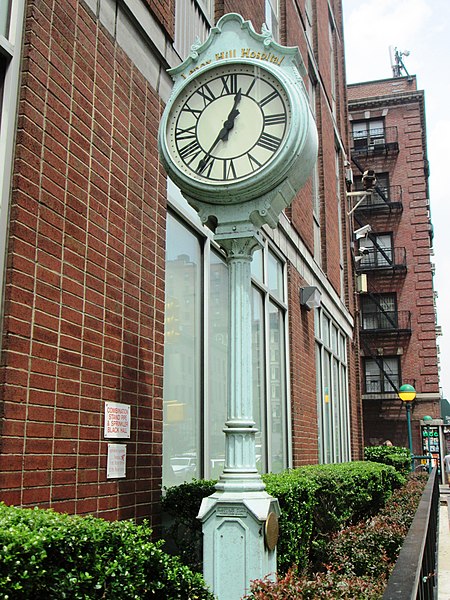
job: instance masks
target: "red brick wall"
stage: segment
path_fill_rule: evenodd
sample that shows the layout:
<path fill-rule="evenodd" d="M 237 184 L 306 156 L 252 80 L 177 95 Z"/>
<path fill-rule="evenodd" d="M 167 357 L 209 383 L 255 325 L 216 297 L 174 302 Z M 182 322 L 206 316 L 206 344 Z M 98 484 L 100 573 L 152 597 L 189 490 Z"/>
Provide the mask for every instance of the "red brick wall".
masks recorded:
<path fill-rule="evenodd" d="M 60 4 L 45 0 L 28 3 L 8 252 L 0 392 L 3 400 L 1 499 L 13 504 L 47 506 L 74 513 L 93 513 L 110 518 L 151 516 L 157 513 L 161 472 L 163 328 L 164 309 L 165 178 L 156 157 L 156 133 L 162 106 L 153 89 L 79 2 Z M 124 402 L 131 405 L 132 432 L 127 444 L 127 477 L 123 480 L 106 480 L 106 443 L 103 432 L 104 400 Z"/>
<path fill-rule="evenodd" d="M 175 27 L 175 0 L 144 0 L 147 4 L 151 11 L 172 40 L 174 39 Z"/>
<path fill-rule="evenodd" d="M 315 349 L 314 320 L 314 311 L 301 310 L 299 299 L 299 289 L 306 284 L 293 265 L 289 265 L 288 272 L 289 306 L 289 349 L 291 361 L 290 370 L 292 433 L 293 466 L 296 467 L 302 464 L 314 464 L 319 462 L 318 449 L 318 426 L 316 380 Z"/>
<path fill-rule="evenodd" d="M 386 79 L 354 84 L 350 84 L 347 88 L 348 99 L 350 101 L 389 95 L 393 93 L 410 92 L 417 90 L 416 76 L 411 76 L 410 78 L 406 77 Z"/>

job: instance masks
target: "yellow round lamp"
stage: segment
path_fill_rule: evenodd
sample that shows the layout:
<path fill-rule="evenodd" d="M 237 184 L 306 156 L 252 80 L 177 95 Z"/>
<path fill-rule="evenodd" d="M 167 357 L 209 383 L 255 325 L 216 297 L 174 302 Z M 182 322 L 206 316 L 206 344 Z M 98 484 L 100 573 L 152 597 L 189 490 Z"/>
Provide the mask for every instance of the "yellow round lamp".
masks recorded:
<path fill-rule="evenodd" d="M 408 384 L 404 384 L 399 388 L 399 392 L 398 394 L 400 398 L 403 402 L 413 402 L 416 397 L 416 391 L 414 387 L 412 385 Z"/>

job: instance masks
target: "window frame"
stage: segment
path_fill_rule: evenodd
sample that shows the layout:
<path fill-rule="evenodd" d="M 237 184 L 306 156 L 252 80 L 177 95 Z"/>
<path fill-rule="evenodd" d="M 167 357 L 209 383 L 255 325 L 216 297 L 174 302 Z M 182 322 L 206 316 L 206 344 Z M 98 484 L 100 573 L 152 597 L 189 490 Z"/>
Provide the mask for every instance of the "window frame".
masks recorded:
<path fill-rule="evenodd" d="M 348 382 L 348 369 L 347 336 L 340 326 L 324 308 L 320 307 L 315 309 L 315 348 L 316 370 L 316 396 L 318 416 L 318 437 L 319 459 L 322 464 L 328 464 L 336 462 L 345 462 L 351 460 L 351 427 Z"/>
<path fill-rule="evenodd" d="M 398 391 L 401 380 L 401 364 L 400 357 L 388 355 L 390 356 L 380 356 L 376 359 L 371 357 L 363 357 L 364 387 L 365 394 L 375 394 L 379 396 L 385 394 L 391 394 L 396 393 L 395 385 Z M 378 384 L 376 390 L 368 390 L 368 377 L 374 377 L 374 374 L 368 373 L 368 365 L 375 366 L 378 368 Z M 395 374 L 392 372 L 388 374 L 393 383 L 390 383 L 385 374 L 385 364 L 388 365 L 387 361 L 395 362 L 397 369 Z M 379 368 L 377 360 L 383 363 L 383 369 Z M 393 380 L 396 375 L 397 381 Z"/>
<path fill-rule="evenodd" d="M 261 460 L 263 473 L 271 469 L 273 464 L 271 430 L 270 425 L 272 420 L 271 385 L 270 377 L 273 366 L 271 362 L 270 327 L 268 308 L 271 303 L 282 311 L 283 357 L 281 364 L 284 370 L 282 374 L 284 390 L 282 424 L 282 441 L 284 452 L 283 469 L 292 465 L 290 395 L 288 335 L 287 274 L 287 264 L 285 259 L 268 238 L 263 236 L 262 269 L 258 275 L 253 274 L 258 270 L 258 257 L 252 261 L 252 289 L 264 296 L 263 328 L 264 344 L 264 387 L 259 398 L 263 420 L 264 450 Z M 208 392 L 208 334 L 209 312 L 207 284 L 203 286 L 202 297 L 203 306 L 202 337 L 203 350 L 201 355 L 202 367 L 202 388 L 200 402 L 201 421 L 200 434 L 200 457 L 198 461 L 198 477 L 209 477 L 211 465 L 210 449 L 208 443 L 210 436 L 207 429 L 211 401 Z M 210 266 L 210 252 L 217 252 L 224 257 L 223 253 L 214 241 L 212 232 L 202 224 L 196 212 L 189 206 L 178 188 L 168 178 L 168 202 L 169 212 L 198 238 L 202 240 L 202 253 L 204 282 L 208 282 L 208 270 Z M 271 255 L 282 264 L 281 284 L 281 293 L 275 293 L 269 289 L 269 261 L 267 257 Z M 163 456 L 165 451 L 163 437 Z M 166 368 L 164 377 L 168 376 Z M 280 276 L 277 272 L 277 282 Z"/>

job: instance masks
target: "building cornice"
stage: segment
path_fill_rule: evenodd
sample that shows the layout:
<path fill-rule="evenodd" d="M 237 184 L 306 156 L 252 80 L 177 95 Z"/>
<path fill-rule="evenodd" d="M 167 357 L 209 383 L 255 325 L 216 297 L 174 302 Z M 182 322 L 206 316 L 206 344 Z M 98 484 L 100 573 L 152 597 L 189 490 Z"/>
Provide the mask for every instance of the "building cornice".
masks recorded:
<path fill-rule="evenodd" d="M 424 110 L 424 92 L 421 90 L 416 90 L 413 92 L 395 92 L 394 94 L 374 96 L 356 100 L 349 100 L 348 103 L 349 111 L 363 110 L 370 108 L 380 108 L 388 106 L 394 106 L 411 103 L 418 103 L 421 105 L 421 109 Z"/>

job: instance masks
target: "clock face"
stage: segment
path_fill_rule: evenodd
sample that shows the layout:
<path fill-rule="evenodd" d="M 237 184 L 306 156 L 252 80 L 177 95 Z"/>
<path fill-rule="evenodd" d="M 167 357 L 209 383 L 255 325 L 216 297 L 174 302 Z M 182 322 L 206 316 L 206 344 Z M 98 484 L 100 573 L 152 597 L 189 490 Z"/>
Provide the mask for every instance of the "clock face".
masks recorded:
<path fill-rule="evenodd" d="M 288 134 L 291 116 L 290 102 L 284 87 L 275 76 L 265 69 L 256 65 L 235 64 L 220 66 L 193 78 L 176 99 L 168 117 L 166 129 L 167 146 L 172 162 L 186 175 L 195 180 L 219 185 L 242 181 L 267 168 L 282 148 Z"/>

